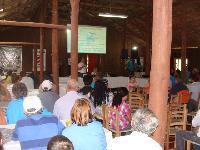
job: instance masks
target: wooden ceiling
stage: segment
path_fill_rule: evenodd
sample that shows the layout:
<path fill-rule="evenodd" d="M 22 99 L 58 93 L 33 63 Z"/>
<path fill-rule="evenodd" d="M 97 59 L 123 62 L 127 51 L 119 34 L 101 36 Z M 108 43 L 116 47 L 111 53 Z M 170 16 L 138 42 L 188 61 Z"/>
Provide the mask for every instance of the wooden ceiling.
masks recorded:
<path fill-rule="evenodd" d="M 151 36 L 152 20 L 152 0 L 80 0 L 80 10 L 79 23 L 81 24 L 100 25 L 109 27 L 114 28 L 120 32 L 123 37 L 124 31 L 127 38 L 131 38 L 135 42 L 142 46 L 146 46 L 147 36 Z M 184 28 L 187 36 L 187 46 L 200 46 L 200 0 L 173 0 L 173 46 L 181 46 L 181 34 Z M 46 22 L 51 23 L 51 0 L 0 0 L 0 8 L 3 4 L 4 12 L 0 12 L 0 20 L 32 21 L 38 22 L 39 14 L 40 10 L 44 8 L 41 1 L 46 1 L 45 5 L 47 9 Z M 58 0 L 59 12 L 59 24 L 65 24 L 70 23 L 70 4 L 69 0 Z M 124 14 L 128 15 L 128 19 L 118 19 L 98 17 L 98 12 L 110 12 L 120 14 Z"/>

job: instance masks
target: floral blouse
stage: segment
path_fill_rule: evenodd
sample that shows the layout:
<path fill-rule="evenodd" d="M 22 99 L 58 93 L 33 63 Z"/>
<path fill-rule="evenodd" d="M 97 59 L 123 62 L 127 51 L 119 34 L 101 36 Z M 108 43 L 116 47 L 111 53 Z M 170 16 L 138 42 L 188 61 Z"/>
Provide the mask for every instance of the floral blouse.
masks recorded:
<path fill-rule="evenodd" d="M 132 115 L 131 114 L 131 110 L 129 105 L 123 100 L 120 106 L 117 107 L 119 108 L 117 108 L 119 112 L 119 125 L 120 129 L 122 129 L 126 128 L 129 124 L 130 123 L 128 119 L 127 120 L 128 116 Z M 109 116 L 108 116 L 110 119 L 110 124 L 111 128 L 115 129 L 116 127 L 115 123 L 116 119 L 116 115 L 115 112 L 109 112 Z M 113 105 L 109 106 L 109 107 L 113 107 L 111 106 Z"/>

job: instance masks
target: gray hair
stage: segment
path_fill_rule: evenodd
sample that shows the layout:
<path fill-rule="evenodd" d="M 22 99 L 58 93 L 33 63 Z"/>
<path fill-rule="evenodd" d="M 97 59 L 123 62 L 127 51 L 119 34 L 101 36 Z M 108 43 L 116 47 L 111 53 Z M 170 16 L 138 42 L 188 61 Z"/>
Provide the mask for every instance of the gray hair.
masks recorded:
<path fill-rule="evenodd" d="M 154 113 L 150 110 L 146 108 L 144 109 L 138 109 L 133 115 L 131 124 L 134 132 L 135 131 L 136 131 L 144 133 L 148 135 L 151 135 L 156 129 L 158 125 L 158 119 Z"/>
<path fill-rule="evenodd" d="M 77 91 L 78 89 L 78 82 L 74 79 L 70 79 L 67 81 L 67 85 L 66 90 L 69 91 Z"/>

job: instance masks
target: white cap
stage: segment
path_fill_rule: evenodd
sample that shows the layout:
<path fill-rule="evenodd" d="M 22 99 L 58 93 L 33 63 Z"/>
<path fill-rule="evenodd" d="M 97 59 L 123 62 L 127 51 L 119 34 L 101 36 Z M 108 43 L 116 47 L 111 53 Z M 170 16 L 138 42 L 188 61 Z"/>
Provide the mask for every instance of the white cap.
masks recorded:
<path fill-rule="evenodd" d="M 4 80 L 5 78 L 6 80 L 6 76 L 0 76 L 0 81 Z"/>
<path fill-rule="evenodd" d="M 23 102 L 23 104 L 24 112 L 28 114 L 34 114 L 36 113 L 43 108 L 40 98 L 36 96 L 29 96 L 25 98 Z"/>
<path fill-rule="evenodd" d="M 44 80 L 41 85 L 41 88 L 44 90 L 51 90 L 53 85 L 53 83 L 52 82 L 48 80 Z"/>

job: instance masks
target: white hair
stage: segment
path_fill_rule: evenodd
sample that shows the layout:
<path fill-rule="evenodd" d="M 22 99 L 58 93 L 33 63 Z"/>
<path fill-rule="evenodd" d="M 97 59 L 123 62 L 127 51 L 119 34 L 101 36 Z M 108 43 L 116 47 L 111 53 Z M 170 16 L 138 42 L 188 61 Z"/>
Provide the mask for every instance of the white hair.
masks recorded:
<path fill-rule="evenodd" d="M 138 109 L 133 115 L 131 124 L 134 132 L 135 131 L 136 131 L 144 133 L 148 135 L 151 135 L 156 129 L 158 125 L 158 119 L 154 113 L 150 110 L 146 108 L 144 109 Z"/>
<path fill-rule="evenodd" d="M 66 90 L 69 91 L 77 91 L 78 89 L 78 82 L 74 79 L 70 79 L 67 81 L 67 85 Z"/>

